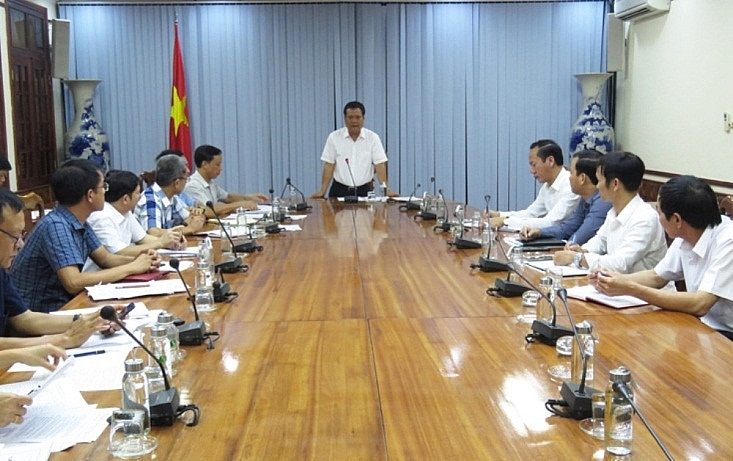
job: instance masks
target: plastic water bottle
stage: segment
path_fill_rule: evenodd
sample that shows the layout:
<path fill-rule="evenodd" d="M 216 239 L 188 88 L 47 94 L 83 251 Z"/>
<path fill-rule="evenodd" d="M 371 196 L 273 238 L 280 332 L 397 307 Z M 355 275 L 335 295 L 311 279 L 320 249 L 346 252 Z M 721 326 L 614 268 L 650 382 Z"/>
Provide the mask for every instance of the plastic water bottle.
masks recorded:
<path fill-rule="evenodd" d="M 158 359 L 167 370 L 167 358 L 166 353 L 167 333 L 164 327 L 155 324 L 150 327 L 150 349 L 154 357 Z M 145 369 L 145 373 L 148 379 L 149 392 L 154 393 L 160 391 L 165 390 L 165 383 L 162 372 L 159 365 L 152 357 L 148 357 L 148 363 Z"/>
<path fill-rule="evenodd" d="M 551 322 L 553 317 L 553 308 L 549 301 L 542 295 L 538 300 L 536 310 L 536 314 L 537 320 Z M 550 277 L 546 276 L 540 279 L 539 284 L 540 291 L 551 301 L 554 302 L 554 279 Z"/>
<path fill-rule="evenodd" d="M 215 310 L 213 287 L 213 281 L 209 266 L 206 261 L 199 260 L 197 264 L 195 284 L 195 301 L 198 312 L 210 312 Z"/>
<path fill-rule="evenodd" d="M 122 409 L 131 410 L 144 410 L 145 414 L 144 423 L 144 430 L 147 435 L 150 430 L 149 386 L 147 377 L 144 371 L 143 359 L 133 358 L 124 361 L 125 371 L 122 381 Z"/>
<path fill-rule="evenodd" d="M 282 212 L 280 200 L 278 197 L 275 197 L 272 202 L 272 210 L 271 214 L 273 222 L 280 222 L 282 218 Z"/>
<path fill-rule="evenodd" d="M 244 207 L 238 207 L 236 211 L 236 221 L 237 235 L 240 236 L 245 235 L 246 231 L 247 222 L 246 211 Z"/>
<path fill-rule="evenodd" d="M 583 346 L 585 355 L 586 365 L 586 381 L 594 380 L 594 367 L 593 363 L 594 349 L 593 324 L 586 320 L 575 325 L 578 341 L 572 341 L 571 358 L 571 382 L 580 383 L 582 378 L 583 362 L 583 354 L 579 348 L 578 342 Z"/>
<path fill-rule="evenodd" d="M 157 320 L 157 325 L 164 327 L 166 330 L 167 341 L 166 346 L 166 357 L 168 357 L 167 367 L 167 371 L 170 376 L 175 376 L 178 372 L 178 368 L 181 357 L 179 345 L 180 344 L 178 328 L 173 324 L 173 315 L 165 311 L 159 313 Z"/>
<path fill-rule="evenodd" d="M 292 185 L 290 185 L 289 190 L 289 202 L 288 206 L 292 209 L 295 209 L 297 204 L 298 204 L 298 197 L 297 193 L 295 189 Z"/>
<path fill-rule="evenodd" d="M 472 216 L 471 228 L 471 232 L 473 240 L 477 241 L 481 241 L 481 215 L 479 211 L 475 211 Z"/>
<path fill-rule="evenodd" d="M 610 371 L 609 383 L 606 392 L 606 405 L 604 423 L 604 438 L 605 450 L 614 455 L 621 456 L 630 454 L 632 450 L 633 434 L 633 426 L 632 422 L 633 412 L 633 407 L 622 393 L 614 388 L 615 383 L 623 385 L 626 389 L 629 396 L 633 400 L 633 392 L 629 384 L 631 380 L 631 374 L 624 366 Z"/>

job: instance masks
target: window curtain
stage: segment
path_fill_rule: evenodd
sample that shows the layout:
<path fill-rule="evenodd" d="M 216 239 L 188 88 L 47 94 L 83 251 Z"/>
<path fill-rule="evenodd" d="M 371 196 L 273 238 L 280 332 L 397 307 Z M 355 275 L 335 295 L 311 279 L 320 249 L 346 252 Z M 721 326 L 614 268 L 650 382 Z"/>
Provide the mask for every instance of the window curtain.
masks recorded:
<path fill-rule="evenodd" d="M 366 105 L 366 127 L 379 133 L 388 153 L 390 186 L 407 196 L 419 181 L 423 189 L 442 189 L 446 196 L 482 209 L 486 193 L 492 195 L 492 208 L 521 209 L 533 199 L 539 186 L 528 172 L 527 152 L 531 141 L 551 137 L 567 150 L 571 126 L 581 111 L 582 97 L 574 73 L 601 71 L 604 67 L 606 1 L 544 3 L 350 4 L 114 5 L 59 3 L 59 17 L 71 20 L 71 76 L 103 80 L 94 99 L 97 117 L 109 136 L 113 167 L 139 172 L 153 168 L 155 155 L 167 146 L 172 72 L 173 25 L 177 16 L 184 62 L 193 145 L 212 144 L 224 150 L 224 171 L 218 182 L 229 190 L 241 192 L 280 192 L 287 176 L 308 195 L 319 188 L 322 166 L 320 155 L 328 133 L 343 126 L 342 107 L 348 101 L 358 99 Z M 66 97 L 67 120 L 72 119 L 71 97 Z"/>

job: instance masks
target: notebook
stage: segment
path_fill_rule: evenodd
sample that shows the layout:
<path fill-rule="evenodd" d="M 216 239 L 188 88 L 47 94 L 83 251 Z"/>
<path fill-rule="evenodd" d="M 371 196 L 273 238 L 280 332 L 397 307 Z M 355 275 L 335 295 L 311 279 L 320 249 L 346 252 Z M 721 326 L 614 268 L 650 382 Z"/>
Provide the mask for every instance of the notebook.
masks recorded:
<path fill-rule="evenodd" d="M 618 309 L 648 305 L 648 303 L 636 297 L 627 295 L 615 296 L 609 296 L 599 292 L 591 285 L 586 285 L 584 286 L 578 286 L 567 289 L 567 293 L 568 297 L 596 303 Z"/>

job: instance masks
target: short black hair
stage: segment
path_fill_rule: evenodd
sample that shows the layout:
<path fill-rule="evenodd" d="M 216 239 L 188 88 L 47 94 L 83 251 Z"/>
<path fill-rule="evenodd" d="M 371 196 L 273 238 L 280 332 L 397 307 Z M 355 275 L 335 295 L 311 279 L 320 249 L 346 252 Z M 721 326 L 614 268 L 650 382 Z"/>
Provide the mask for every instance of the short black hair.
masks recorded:
<path fill-rule="evenodd" d="M 19 197 L 14 193 L 4 188 L 0 188 L 0 224 L 4 223 L 4 212 L 7 208 L 16 213 L 22 212 L 24 209 L 23 203 Z"/>
<path fill-rule="evenodd" d="M 363 115 L 361 116 L 365 116 L 365 107 L 361 102 L 357 101 L 350 101 L 344 106 L 343 113 L 345 117 L 347 114 L 347 110 L 355 109 L 359 109 Z"/>
<path fill-rule="evenodd" d="M 184 158 L 174 155 L 167 155 L 160 158 L 156 163 L 156 183 L 161 187 L 165 187 L 174 183 L 176 179 L 186 177 L 188 166 L 186 161 Z"/>
<path fill-rule="evenodd" d="M 586 174 L 594 185 L 598 185 L 598 180 L 596 173 L 599 162 L 603 154 L 596 150 L 590 149 L 576 152 L 571 157 L 577 159 L 575 167 L 577 174 Z"/>
<path fill-rule="evenodd" d="M 0 157 L 0 170 L 6 171 L 10 171 L 12 170 L 12 166 L 9 161 L 6 157 Z"/>
<path fill-rule="evenodd" d="M 174 149 L 166 149 L 162 151 L 155 158 L 156 162 L 162 157 L 166 155 L 175 155 L 181 157 L 185 157 L 184 153 L 182 151 Z"/>
<path fill-rule="evenodd" d="M 685 222 L 695 229 L 703 230 L 710 226 L 721 224 L 722 220 L 717 198 L 713 190 L 706 182 L 692 175 L 683 175 L 671 179 L 659 188 L 658 207 L 668 220 L 674 213 L 678 213 Z"/>
<path fill-rule="evenodd" d="M 215 156 L 222 154 L 222 150 L 214 146 L 210 145 L 202 145 L 197 147 L 194 154 L 194 161 L 197 168 L 202 166 L 203 162 L 211 162 Z"/>
<path fill-rule="evenodd" d="M 549 156 L 553 157 L 556 165 L 563 166 L 564 161 L 561 147 L 553 140 L 546 139 L 534 141 L 530 146 L 530 150 L 536 148 L 537 148 L 537 155 L 544 163 Z"/>
<path fill-rule="evenodd" d="M 110 203 L 116 202 L 117 201 L 126 195 L 131 195 L 139 186 L 142 191 L 141 179 L 132 172 L 123 170 L 110 170 L 106 176 L 106 181 L 109 185 L 109 189 L 105 194 L 105 200 Z"/>
<path fill-rule="evenodd" d="M 599 162 L 600 170 L 604 177 L 607 183 L 617 179 L 621 182 L 626 190 L 630 192 L 634 192 L 638 191 L 645 172 L 645 166 L 641 158 L 631 152 L 615 151 L 602 156 Z"/>
<path fill-rule="evenodd" d="M 51 176 L 51 188 L 59 204 L 66 206 L 74 205 L 80 202 L 86 195 L 89 190 L 97 188 L 102 174 L 101 170 L 98 165 L 89 160 L 77 158 L 69 160 L 61 164 L 57 170 Z"/>

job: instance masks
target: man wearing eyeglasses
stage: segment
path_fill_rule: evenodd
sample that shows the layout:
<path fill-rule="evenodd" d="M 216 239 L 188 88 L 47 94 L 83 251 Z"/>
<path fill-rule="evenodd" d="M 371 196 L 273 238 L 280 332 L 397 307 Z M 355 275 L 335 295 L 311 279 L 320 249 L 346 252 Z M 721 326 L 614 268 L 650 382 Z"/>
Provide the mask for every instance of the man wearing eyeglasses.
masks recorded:
<path fill-rule="evenodd" d="M 164 229 L 175 229 L 180 231 L 185 235 L 191 235 L 201 230 L 205 223 L 202 209 L 193 208 L 197 212 L 190 212 L 179 198 L 179 194 L 183 191 L 186 185 L 188 174 L 188 166 L 185 160 L 181 157 L 171 154 L 162 156 L 156 163 L 156 180 L 154 184 L 144 190 L 139 199 L 135 208 L 134 213 L 142 227 L 150 234 L 156 236 L 162 235 Z"/>
<path fill-rule="evenodd" d="M 31 310 L 38 312 L 56 311 L 87 286 L 117 281 L 133 274 L 145 273 L 158 267 L 159 259 L 155 251 L 149 250 L 134 257 L 112 254 L 103 246 L 87 221 L 90 214 L 103 208 L 105 192 L 108 188 L 101 171 L 93 162 L 83 159 L 74 159 L 63 163 L 51 177 L 51 187 L 59 204 L 37 223 L 26 243 L 20 250 L 11 267 L 10 275 L 14 285 Z M 81 272 L 88 256 L 103 270 L 95 272 Z"/>

